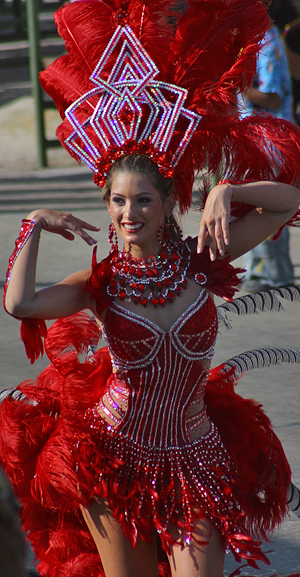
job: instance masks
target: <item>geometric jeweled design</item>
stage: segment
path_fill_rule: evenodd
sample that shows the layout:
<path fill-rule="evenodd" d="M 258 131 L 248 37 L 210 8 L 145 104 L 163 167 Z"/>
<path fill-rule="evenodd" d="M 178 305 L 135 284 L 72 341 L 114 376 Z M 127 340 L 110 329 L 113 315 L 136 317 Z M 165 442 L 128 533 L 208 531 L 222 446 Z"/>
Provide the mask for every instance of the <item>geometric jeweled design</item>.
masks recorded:
<path fill-rule="evenodd" d="M 118 26 L 90 78 L 96 86 L 87 92 L 72 104 L 65 113 L 74 130 L 65 142 L 94 172 L 99 177 L 98 182 L 100 186 L 104 185 L 106 173 L 116 156 L 116 151 L 130 152 L 134 142 L 138 151 L 144 146 L 145 153 L 149 154 L 165 174 L 172 175 L 172 171 L 179 161 L 201 118 L 198 114 L 183 108 L 188 90 L 154 79 L 160 72 L 128 25 Z M 169 146 L 178 122 L 180 122 L 182 137 L 172 155 L 166 160 Z M 78 117 L 81 105 L 92 101 L 96 95 L 99 101 L 91 108 L 91 115 L 81 123 Z M 105 72 L 109 61 L 115 54 L 115 59 L 108 78 Z M 90 139 L 92 128 L 100 145 L 95 146 L 95 138 Z M 184 122 L 184 133 L 181 129 Z"/>

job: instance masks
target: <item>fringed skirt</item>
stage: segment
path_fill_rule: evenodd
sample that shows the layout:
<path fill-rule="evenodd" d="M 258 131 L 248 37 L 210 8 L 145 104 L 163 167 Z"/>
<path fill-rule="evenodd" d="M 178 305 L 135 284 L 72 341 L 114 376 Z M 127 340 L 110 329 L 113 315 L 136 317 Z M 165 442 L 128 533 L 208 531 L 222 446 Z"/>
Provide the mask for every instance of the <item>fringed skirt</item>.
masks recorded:
<path fill-rule="evenodd" d="M 163 548 L 167 553 L 173 542 L 168 530 L 170 523 L 180 526 L 187 547 L 193 537 L 193 521 L 198 518 L 209 518 L 223 535 L 224 545 L 230 548 L 238 561 L 245 560 L 255 568 L 257 560 L 266 560 L 258 543 L 283 519 L 286 512 L 286 493 L 290 478 L 290 470 L 281 445 L 260 405 L 254 401 L 243 399 L 234 392 L 234 376 L 219 369 L 211 370 L 205 398 L 212 429 L 208 434 L 187 446 L 162 449 L 136 446 L 131 439 L 125 438 L 101 419 L 96 408 L 100 397 L 106 390 L 111 374 L 111 361 L 106 347 L 81 362 L 80 356 L 98 337 L 98 329 L 86 314 L 80 314 L 56 322 L 49 330 L 45 346 L 51 365 L 41 373 L 35 383 L 27 381 L 18 388 L 22 392 L 9 395 L 0 406 L 0 447 L 2 464 L 22 504 L 22 521 L 39 561 L 38 570 L 42 577 L 104 577 L 102 565 L 94 543 L 81 515 L 80 506 L 88 506 L 94 498 L 105 498 L 128 539 L 135 545 L 138 534 L 151 543 L 151 532 L 155 529 L 160 536 Z M 165 577 L 170 575 L 167 561 L 161 560 L 158 573 Z"/>

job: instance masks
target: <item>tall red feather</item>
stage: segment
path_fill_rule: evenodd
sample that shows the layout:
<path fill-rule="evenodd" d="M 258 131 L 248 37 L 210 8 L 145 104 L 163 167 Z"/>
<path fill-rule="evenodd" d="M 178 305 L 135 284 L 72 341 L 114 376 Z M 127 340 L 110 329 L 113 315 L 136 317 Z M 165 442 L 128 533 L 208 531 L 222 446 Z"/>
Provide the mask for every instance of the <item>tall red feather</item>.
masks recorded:
<path fill-rule="evenodd" d="M 195 172 L 206 169 L 211 174 L 222 171 L 225 164 L 226 172 L 220 175 L 233 181 L 270 179 L 293 183 L 300 178 L 299 148 L 300 144 L 300 130 L 287 121 L 276 119 L 270 116 L 261 116 L 240 120 L 236 102 L 236 92 L 245 90 L 251 83 L 256 67 L 256 59 L 260 44 L 269 26 L 269 19 L 264 0 L 188 0 L 187 11 L 178 19 L 173 0 L 78 0 L 59 9 L 55 17 L 59 32 L 65 40 L 68 54 L 58 59 L 45 71 L 41 73 L 41 85 L 53 98 L 63 119 L 67 107 L 93 87 L 90 76 L 118 25 L 126 20 L 160 71 L 158 80 L 176 84 L 188 90 L 185 106 L 199 114 L 202 118 L 183 156 L 175 169 L 175 184 L 181 212 L 189 208 L 192 200 L 192 192 Z M 81 104 L 76 113 L 81 124 L 89 118 L 99 99 L 94 96 Z M 169 147 L 170 151 L 174 153 L 184 133 L 184 122 L 179 119 Z M 56 132 L 62 144 L 72 134 L 73 128 L 66 118 Z M 106 64 L 103 74 L 104 78 L 110 74 L 117 55 L 114 52 Z M 94 146 L 99 150 L 99 143 L 93 129 L 87 126 L 86 131 Z M 66 147 L 69 153 L 78 160 L 77 154 Z"/>
<path fill-rule="evenodd" d="M 240 0 L 209 0 L 195 0 L 190 3 L 190 8 L 179 22 L 176 37 L 172 45 L 172 49 L 177 57 L 175 79 L 175 83 L 188 89 L 189 92 L 187 106 L 197 105 L 197 110 L 200 114 L 201 102 L 205 113 L 211 99 L 215 107 L 218 102 L 223 108 L 228 104 L 224 98 L 224 92 L 229 91 L 232 95 L 236 89 L 242 89 L 250 85 L 255 70 L 258 42 L 262 40 L 268 25 L 268 17 L 263 3 L 258 1 L 254 2 L 244 2 L 242 7 Z M 222 86 L 222 93 L 217 97 Z"/>
<path fill-rule="evenodd" d="M 44 71 L 40 73 L 40 81 L 43 88 L 53 99 L 62 117 L 67 107 L 89 90 L 95 86 L 89 79 L 114 32 L 118 24 L 119 1 L 88 0 L 80 0 L 68 5 L 63 5 L 55 14 L 55 20 L 60 36 L 65 40 L 65 44 L 68 54 L 58 58 Z M 170 22 L 169 0 L 157 0 L 147 1 L 133 0 L 127 2 L 130 26 L 161 70 L 165 70 L 168 60 L 166 56 L 169 52 L 169 43 L 173 28 Z M 104 78 L 108 76 L 114 61 L 115 56 L 108 64 L 103 74 Z M 89 106 L 85 104 L 88 116 L 91 112 Z M 93 109 L 95 99 L 91 99 L 90 105 Z"/>

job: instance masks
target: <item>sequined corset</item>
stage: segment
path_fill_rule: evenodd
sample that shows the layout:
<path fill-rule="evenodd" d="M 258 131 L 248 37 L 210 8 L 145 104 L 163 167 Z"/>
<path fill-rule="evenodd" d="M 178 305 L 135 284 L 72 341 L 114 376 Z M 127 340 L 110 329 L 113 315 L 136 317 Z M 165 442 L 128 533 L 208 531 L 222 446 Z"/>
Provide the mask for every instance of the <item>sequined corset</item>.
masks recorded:
<path fill-rule="evenodd" d="M 112 386 L 115 394 L 129 397 L 128 408 L 117 428 L 121 434 L 145 446 L 166 447 L 182 446 L 189 442 L 186 427 L 186 411 L 192 402 L 202 403 L 207 376 L 207 372 L 201 361 L 213 357 L 217 328 L 217 317 L 214 302 L 206 291 L 202 288 L 197 298 L 176 321 L 168 332 L 164 331 L 153 322 L 128 310 L 114 302 L 107 311 L 105 319 L 104 333 L 117 373 Z"/>

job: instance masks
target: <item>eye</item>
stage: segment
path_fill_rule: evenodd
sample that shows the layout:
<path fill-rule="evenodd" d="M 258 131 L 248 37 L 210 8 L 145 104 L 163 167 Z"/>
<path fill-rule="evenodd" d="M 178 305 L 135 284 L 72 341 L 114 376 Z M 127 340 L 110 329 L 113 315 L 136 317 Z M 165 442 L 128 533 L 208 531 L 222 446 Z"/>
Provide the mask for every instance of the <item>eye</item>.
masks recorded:
<path fill-rule="evenodd" d="M 138 202 L 140 204 L 147 204 L 151 202 L 151 199 L 147 196 L 143 197 L 139 197 Z"/>
<path fill-rule="evenodd" d="M 118 196 L 113 196 L 112 194 L 111 201 L 114 203 L 118 205 L 121 205 L 125 203 L 123 202 L 125 202 L 123 198 Z"/>

